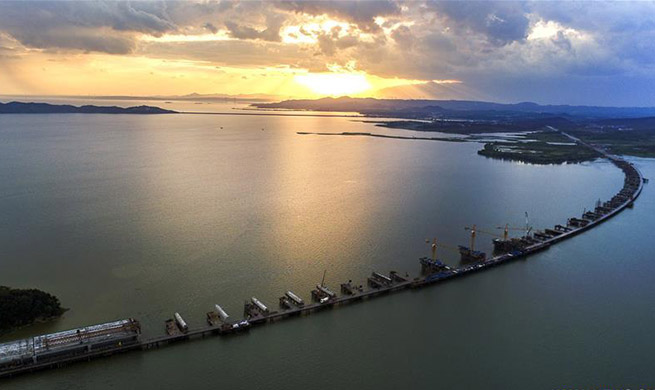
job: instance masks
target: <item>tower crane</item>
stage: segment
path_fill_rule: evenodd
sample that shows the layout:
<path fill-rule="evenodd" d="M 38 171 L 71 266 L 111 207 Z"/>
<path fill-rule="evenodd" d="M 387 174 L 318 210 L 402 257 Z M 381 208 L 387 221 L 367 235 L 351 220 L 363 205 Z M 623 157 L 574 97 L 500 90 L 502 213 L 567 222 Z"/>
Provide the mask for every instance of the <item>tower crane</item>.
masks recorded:
<path fill-rule="evenodd" d="M 445 270 L 449 270 L 451 268 L 449 266 L 437 259 L 437 247 L 443 247 L 443 248 L 455 250 L 455 249 L 445 245 L 441 244 L 437 244 L 437 240 L 435 237 L 430 244 L 430 239 L 426 239 L 425 242 L 430 245 L 432 257 L 430 260 L 426 257 L 419 259 L 422 266 L 422 274 L 432 274 L 440 272 Z"/>
<path fill-rule="evenodd" d="M 528 236 L 532 228 L 529 224 L 529 217 L 527 212 L 525 212 L 525 220 L 526 222 L 525 227 L 510 227 L 508 223 L 504 226 L 500 226 L 496 228 L 499 229 L 503 229 L 503 240 L 506 241 L 509 239 L 509 231 L 512 230 L 518 230 L 523 231 L 525 232 L 525 236 Z"/>
<path fill-rule="evenodd" d="M 476 226 L 475 223 L 472 227 L 472 228 L 467 227 L 463 228 L 466 230 L 470 230 L 471 234 L 470 241 L 470 248 L 469 246 L 470 251 L 474 251 L 475 241 L 476 236 L 477 232 L 476 230 Z"/>
<path fill-rule="evenodd" d="M 476 224 L 470 228 L 465 226 L 465 230 L 470 230 L 471 233 L 470 246 L 469 248 L 463 246 L 459 246 L 460 258 L 460 262 L 482 261 L 486 261 L 486 254 L 483 252 L 475 250 L 475 240 L 477 232 Z"/>
<path fill-rule="evenodd" d="M 471 227 L 465 227 L 464 229 L 471 232 L 471 245 L 470 249 L 473 251 L 474 250 L 475 240 L 477 233 L 482 233 L 490 235 L 494 237 L 500 238 L 501 236 L 497 233 L 480 229 L 477 228 L 475 224 Z"/>
<path fill-rule="evenodd" d="M 430 239 L 426 238 L 425 240 L 426 244 L 430 244 L 431 252 L 431 256 L 432 260 L 437 260 L 437 248 L 441 248 L 450 250 L 459 253 L 458 249 L 447 245 L 442 243 L 437 243 L 437 239 L 435 237 L 432 241 L 432 243 L 430 243 Z"/>
<path fill-rule="evenodd" d="M 431 245 L 431 258 L 432 260 L 436 260 L 437 258 L 436 253 L 437 255 L 437 243 L 436 238 L 435 236 Z M 428 242 L 429 242 L 429 240 L 425 240 Z"/>
<path fill-rule="evenodd" d="M 503 229 L 503 238 L 506 242 L 509 238 L 509 231 L 512 230 L 516 230 L 525 232 L 526 237 L 529 234 L 532 229 L 532 227 L 510 227 L 508 223 L 504 226 L 498 226 L 497 229 Z"/>

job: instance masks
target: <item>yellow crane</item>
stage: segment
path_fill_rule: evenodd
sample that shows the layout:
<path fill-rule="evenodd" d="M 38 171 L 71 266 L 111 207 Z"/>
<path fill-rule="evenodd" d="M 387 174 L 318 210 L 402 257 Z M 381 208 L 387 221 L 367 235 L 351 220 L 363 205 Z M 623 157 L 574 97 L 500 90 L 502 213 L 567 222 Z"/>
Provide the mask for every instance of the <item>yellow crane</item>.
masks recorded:
<path fill-rule="evenodd" d="M 470 246 L 469 248 L 473 253 L 474 249 L 476 233 L 476 226 L 475 224 L 471 227 L 473 228 L 465 227 L 465 230 L 470 230 L 471 234 L 470 242 Z"/>
<path fill-rule="evenodd" d="M 436 260 L 437 258 L 437 247 L 451 250 L 458 253 L 460 252 L 457 249 L 447 245 L 441 243 L 437 243 L 437 239 L 435 237 L 432 241 L 432 243 L 430 243 L 430 239 L 426 238 L 425 240 L 426 244 L 429 244 L 431 249 L 431 256 L 432 260 Z"/>
<path fill-rule="evenodd" d="M 526 223 L 525 227 L 510 227 L 507 223 L 504 227 L 502 226 L 497 227 L 497 229 L 504 229 L 503 238 L 506 242 L 507 241 L 509 237 L 509 231 L 512 230 L 519 230 L 524 231 L 526 236 L 530 234 L 531 228 L 529 225 L 529 219 L 528 214 L 526 211 L 525 214 Z"/>
<path fill-rule="evenodd" d="M 474 252 L 475 239 L 478 232 L 490 235 L 496 237 L 501 237 L 500 235 L 494 232 L 492 232 L 480 229 L 477 228 L 475 224 L 471 227 L 465 227 L 464 229 L 471 232 L 471 243 L 470 250 Z"/>
<path fill-rule="evenodd" d="M 436 260 L 436 256 L 437 244 L 436 238 L 434 238 L 431 245 L 431 258 L 432 260 Z M 430 244 L 430 242 L 429 238 L 426 238 L 425 240 L 426 244 Z"/>

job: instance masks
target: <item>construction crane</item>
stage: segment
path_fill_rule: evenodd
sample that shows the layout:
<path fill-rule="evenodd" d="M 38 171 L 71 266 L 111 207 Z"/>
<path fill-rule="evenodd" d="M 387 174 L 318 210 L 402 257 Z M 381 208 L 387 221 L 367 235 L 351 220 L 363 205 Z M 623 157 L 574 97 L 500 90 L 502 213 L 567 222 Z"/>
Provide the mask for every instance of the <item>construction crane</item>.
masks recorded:
<path fill-rule="evenodd" d="M 451 268 L 437 258 L 437 247 L 442 247 L 448 249 L 454 249 L 442 244 L 437 244 L 437 240 L 438 239 L 434 238 L 431 243 L 429 238 L 425 239 L 426 244 L 430 245 L 432 258 L 423 257 L 419 259 L 421 266 L 421 274 L 425 275 L 429 275 L 445 271 L 446 270 L 450 270 Z"/>
<path fill-rule="evenodd" d="M 509 231 L 512 230 L 519 230 L 524 231 L 527 237 L 532 229 L 533 228 L 529 226 L 529 219 L 528 214 L 529 213 L 525 212 L 525 218 L 526 222 L 525 227 L 510 227 L 508 223 L 504 226 L 500 226 L 496 228 L 498 229 L 502 229 L 504 230 L 503 235 L 503 240 L 507 241 L 509 237 Z"/>
<path fill-rule="evenodd" d="M 463 229 L 468 230 L 470 230 L 471 234 L 470 243 L 470 248 L 469 246 L 470 251 L 474 251 L 475 239 L 477 233 L 476 229 L 476 225 L 475 224 L 471 227 L 473 228 L 466 227 Z"/>
<path fill-rule="evenodd" d="M 324 284 L 326 275 L 327 269 L 325 269 L 324 272 L 322 280 L 320 286 L 324 287 L 326 285 Z"/>
<path fill-rule="evenodd" d="M 437 243 L 436 238 L 434 238 L 431 245 L 431 258 L 432 260 L 436 260 Z M 430 244 L 430 239 L 428 238 L 425 239 L 426 244 Z"/>
<path fill-rule="evenodd" d="M 437 239 L 435 238 L 433 239 L 431 245 L 430 243 L 430 239 L 426 237 L 425 241 L 427 245 L 429 243 L 431 248 L 431 252 L 432 260 L 436 260 L 437 258 L 437 248 L 442 248 L 450 250 L 459 253 L 458 249 L 441 243 L 437 243 Z"/>
<path fill-rule="evenodd" d="M 459 246 L 458 251 L 460 254 L 460 262 L 478 262 L 486 260 L 486 254 L 483 252 L 475 250 L 475 240 L 477 233 L 477 229 L 475 224 L 471 227 L 465 227 L 465 230 L 469 230 L 471 233 L 470 243 L 470 247 Z"/>
<path fill-rule="evenodd" d="M 473 225 L 473 227 L 465 227 L 464 229 L 468 231 L 468 230 L 472 230 L 471 231 L 475 230 L 476 233 L 482 233 L 490 235 L 496 237 L 502 237 L 498 233 L 490 231 L 480 229 L 475 226 L 477 225 Z"/>
<path fill-rule="evenodd" d="M 509 231 L 512 230 L 524 231 L 526 236 L 530 234 L 532 227 L 509 227 L 509 223 L 504 226 L 500 226 L 496 228 L 499 229 L 503 229 L 503 240 L 507 241 L 509 238 Z"/>
<path fill-rule="evenodd" d="M 494 232 L 492 232 L 480 229 L 477 228 L 475 224 L 471 227 L 465 227 L 464 229 L 468 231 L 471 231 L 471 244 L 470 248 L 472 252 L 474 250 L 475 240 L 476 234 L 479 233 L 477 232 L 487 234 L 498 238 L 502 237 L 500 235 Z"/>

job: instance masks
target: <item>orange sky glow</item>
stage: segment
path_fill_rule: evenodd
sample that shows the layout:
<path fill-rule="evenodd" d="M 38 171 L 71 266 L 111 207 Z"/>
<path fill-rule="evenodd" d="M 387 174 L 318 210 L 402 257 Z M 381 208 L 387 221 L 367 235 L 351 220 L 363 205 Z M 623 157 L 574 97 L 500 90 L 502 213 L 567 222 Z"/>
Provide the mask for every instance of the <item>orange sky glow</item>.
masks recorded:
<path fill-rule="evenodd" d="M 148 1 L 27 1 L 0 0 L 0 95 L 129 95 L 136 96 L 201 94 L 264 95 L 285 98 L 311 98 L 346 95 L 364 97 L 490 100 L 501 102 L 531 101 L 556 104 L 649 105 L 655 97 L 652 23 L 646 18 L 655 12 L 655 4 L 646 2 L 605 2 L 601 5 L 537 2 L 466 2 L 422 0 L 407 2 L 393 0 L 283 1 L 152 0 Z"/>

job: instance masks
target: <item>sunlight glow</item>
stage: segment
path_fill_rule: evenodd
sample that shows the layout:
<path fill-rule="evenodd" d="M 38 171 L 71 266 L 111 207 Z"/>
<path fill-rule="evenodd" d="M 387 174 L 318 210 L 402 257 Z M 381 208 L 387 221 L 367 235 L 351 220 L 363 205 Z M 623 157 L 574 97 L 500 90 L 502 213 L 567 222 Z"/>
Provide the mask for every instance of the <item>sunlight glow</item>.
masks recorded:
<path fill-rule="evenodd" d="M 372 87 L 365 75 L 354 73 L 311 73 L 303 75 L 298 75 L 294 76 L 294 81 L 308 88 L 315 94 L 336 96 L 358 94 L 371 89 Z"/>
<path fill-rule="evenodd" d="M 535 24 L 527 38 L 530 40 L 537 39 L 549 38 L 555 36 L 562 28 L 558 23 L 551 21 L 546 22 L 540 21 Z"/>
<path fill-rule="evenodd" d="M 312 72 L 306 69 L 288 66 L 219 66 L 213 62 L 189 59 L 155 58 L 140 55 L 120 56 L 99 53 L 71 54 L 64 60 L 55 61 L 51 52 L 34 49 L 20 54 L 21 61 L 0 61 L 0 84 L 3 94 L 28 94 L 113 95 L 159 95 L 166 96 L 191 94 L 265 95 L 280 100 L 291 98 L 315 98 L 345 94 L 358 97 L 372 97 L 388 88 L 424 83 L 426 81 L 395 78 L 386 78 L 366 73 L 358 69 L 355 60 L 344 63 L 325 63 L 325 72 Z M 13 43 L 5 41 L 4 47 L 11 47 Z"/>
<path fill-rule="evenodd" d="M 583 41 L 589 39 L 588 34 L 572 28 L 568 28 L 554 21 L 548 21 L 540 20 L 533 26 L 527 38 L 529 40 L 535 40 L 551 38 L 555 38 L 558 34 L 562 34 L 567 37 Z"/>
<path fill-rule="evenodd" d="M 463 81 L 452 79 L 435 79 L 431 81 L 437 84 L 461 84 L 462 82 Z"/>
<path fill-rule="evenodd" d="M 297 25 L 285 26 L 281 31 L 282 42 L 296 44 L 313 44 L 318 42 L 318 37 L 325 34 L 338 38 L 348 35 L 351 31 L 352 26 L 347 23 L 329 19 L 324 16 L 313 17 L 305 22 Z"/>

